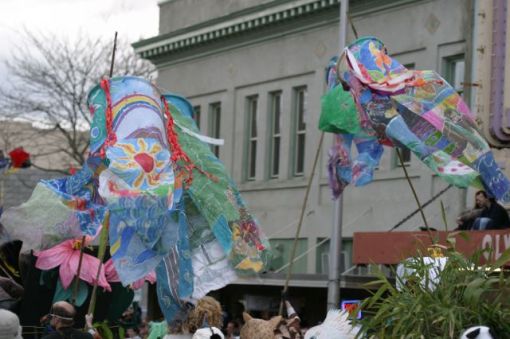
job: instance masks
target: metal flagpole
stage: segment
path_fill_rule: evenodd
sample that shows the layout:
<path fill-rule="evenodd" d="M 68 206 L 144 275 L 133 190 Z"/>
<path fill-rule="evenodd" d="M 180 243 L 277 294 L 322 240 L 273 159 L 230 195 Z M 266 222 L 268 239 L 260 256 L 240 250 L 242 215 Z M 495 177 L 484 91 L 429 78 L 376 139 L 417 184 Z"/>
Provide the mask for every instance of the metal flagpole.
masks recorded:
<path fill-rule="evenodd" d="M 342 230 L 343 192 L 335 202 L 334 200 L 334 211 L 331 238 L 330 238 L 329 261 L 328 291 L 327 304 L 328 309 L 335 309 L 339 308 L 340 294 L 340 287 L 341 261 L 340 261 L 342 249 Z M 347 22 L 347 16 L 349 4 L 349 0 L 340 0 L 339 19 L 339 51 L 341 53 L 346 44 Z"/>

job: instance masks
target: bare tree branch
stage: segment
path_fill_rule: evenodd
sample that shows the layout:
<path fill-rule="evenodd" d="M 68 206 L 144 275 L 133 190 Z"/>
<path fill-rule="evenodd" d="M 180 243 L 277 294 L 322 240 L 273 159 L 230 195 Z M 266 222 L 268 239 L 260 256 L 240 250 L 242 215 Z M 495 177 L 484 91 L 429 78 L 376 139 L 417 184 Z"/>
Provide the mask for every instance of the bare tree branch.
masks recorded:
<path fill-rule="evenodd" d="M 12 52 L 11 56 L 6 63 L 10 78 L 5 83 L 0 85 L 0 113 L 6 119 L 21 119 L 53 127 L 48 129 L 31 129 L 30 138 L 38 144 L 40 151 L 33 157 L 40 158 L 60 153 L 67 163 L 83 164 L 88 145 L 88 132 L 91 122 L 91 117 L 86 103 L 88 92 L 109 70 L 112 45 L 111 39 L 96 39 L 83 34 L 72 40 L 64 39 L 52 34 L 36 33 L 25 30 L 22 34 L 23 40 Z M 150 78 L 154 73 L 154 67 L 148 62 L 138 58 L 127 41 L 119 40 L 114 70 L 116 75 L 132 75 Z M 4 137 L 3 145 L 13 145 L 14 139 L 23 137 L 19 135 L 11 135 L 8 140 Z M 48 136 L 56 134 L 60 135 L 59 142 Z M 47 135 L 50 140 L 46 143 Z M 56 163 L 57 170 L 61 170 Z M 53 146 L 51 142 L 58 143 Z"/>
<path fill-rule="evenodd" d="M 35 165 L 37 164 L 32 163 L 32 167 L 33 167 L 40 170 L 47 172 L 53 172 L 62 174 L 67 175 L 69 175 L 69 172 L 65 170 L 59 169 L 46 168 L 41 166 Z"/>

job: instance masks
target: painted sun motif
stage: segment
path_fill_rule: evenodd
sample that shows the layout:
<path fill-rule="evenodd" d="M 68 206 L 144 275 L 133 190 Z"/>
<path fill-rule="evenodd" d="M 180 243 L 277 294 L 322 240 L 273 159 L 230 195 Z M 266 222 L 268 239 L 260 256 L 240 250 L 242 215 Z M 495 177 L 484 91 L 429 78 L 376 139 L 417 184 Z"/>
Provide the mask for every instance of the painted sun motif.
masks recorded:
<path fill-rule="evenodd" d="M 168 193 L 168 185 L 173 186 L 175 180 L 172 166 L 170 160 L 170 154 L 156 139 L 138 139 L 126 139 L 107 149 L 107 156 L 110 161 L 109 168 L 113 174 L 120 178 L 131 187 L 138 191 L 148 191 L 157 192 L 167 186 L 165 190 Z"/>

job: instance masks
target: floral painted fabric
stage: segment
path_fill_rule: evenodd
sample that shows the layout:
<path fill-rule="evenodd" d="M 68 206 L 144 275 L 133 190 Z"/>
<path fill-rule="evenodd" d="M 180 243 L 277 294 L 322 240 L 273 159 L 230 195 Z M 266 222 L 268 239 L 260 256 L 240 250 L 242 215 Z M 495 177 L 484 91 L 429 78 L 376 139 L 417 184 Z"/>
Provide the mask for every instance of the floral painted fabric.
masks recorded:
<path fill-rule="evenodd" d="M 329 91 L 322 99 L 321 113 L 319 127 L 322 131 L 335 133 L 333 145 L 329 151 L 328 171 L 329 177 L 329 185 L 332 190 L 333 199 L 337 199 L 348 184 L 352 183 L 356 186 L 364 186 L 373 180 L 374 172 L 378 165 L 383 152 L 383 147 L 371 126 L 364 124 L 356 108 L 356 104 L 350 94 L 344 90 L 337 76 L 337 64 L 338 58 L 332 58 L 328 66 L 326 77 Z M 357 156 L 353 158 L 351 154 L 351 148 L 354 144 L 357 149 Z"/>
<path fill-rule="evenodd" d="M 174 214 L 182 192 L 181 185 L 175 175 L 167 136 L 166 121 L 159 91 L 151 84 L 141 79 L 133 77 L 113 78 L 90 91 L 87 103 L 94 115 L 91 130 L 91 156 L 103 159 L 106 167 L 99 175 L 98 191 L 110 213 L 109 239 L 111 256 L 116 270 L 123 284 L 130 284 L 141 279 L 153 271 L 178 241 L 178 221 Z"/>
<path fill-rule="evenodd" d="M 470 186 L 484 189 L 493 197 L 506 202 L 510 201 L 510 182 L 497 165 L 487 143 L 478 130 L 473 115 L 458 93 L 442 78 L 435 71 L 418 71 L 408 70 L 394 59 L 388 56 L 386 49 L 381 41 L 373 37 L 364 37 L 355 41 L 346 48 L 336 67 L 338 78 L 334 80 L 350 92 L 355 103 L 356 111 L 351 110 L 347 112 L 338 106 L 338 114 L 348 115 L 345 120 L 352 120 L 356 115 L 362 132 L 356 132 L 359 136 L 375 135 L 378 143 L 408 148 L 427 166 L 437 175 L 450 183 L 463 188 Z M 349 170 L 354 168 L 354 164 L 344 160 L 344 164 L 330 175 L 334 196 L 338 196 L 339 187 L 345 187 L 349 182 Z M 330 158 L 330 162 L 342 163 L 334 159 L 346 159 L 350 158 L 349 139 L 348 134 L 343 134 L 338 151 Z M 364 176 L 364 183 L 370 182 L 370 177 Z M 371 157 L 377 162 L 380 157 Z M 339 90 L 337 85 L 333 90 Z"/>
<path fill-rule="evenodd" d="M 187 99 L 174 95 L 162 96 L 156 87 L 143 79 L 132 77 L 119 77 L 103 81 L 90 92 L 87 103 L 93 116 L 90 135 L 90 152 L 86 165 L 75 175 L 39 183 L 29 201 L 19 207 L 6 210 L 1 221 L 12 236 L 39 250 L 39 265 L 43 270 L 59 267 L 61 284 L 57 297 L 70 296 L 69 285 L 77 271 L 77 258 L 80 252 L 78 244 L 84 235 L 90 245 L 103 227 L 108 230 L 110 258 L 100 276 L 100 286 L 108 290 L 109 282 L 121 281 L 124 286 L 137 287 L 149 276 L 151 281 L 156 277 L 159 303 L 167 321 L 171 322 L 184 318 L 190 303 L 213 290 L 223 287 L 243 274 L 253 274 L 265 270 L 270 257 L 268 242 L 257 223 L 247 210 L 238 190 L 222 164 L 212 153 L 209 146 L 203 142 L 212 139 L 200 135 L 194 122 L 190 117 L 191 107 Z M 87 255 L 80 273 L 80 279 L 93 285 L 99 261 Z M 64 256 L 51 257 L 59 250 Z"/>

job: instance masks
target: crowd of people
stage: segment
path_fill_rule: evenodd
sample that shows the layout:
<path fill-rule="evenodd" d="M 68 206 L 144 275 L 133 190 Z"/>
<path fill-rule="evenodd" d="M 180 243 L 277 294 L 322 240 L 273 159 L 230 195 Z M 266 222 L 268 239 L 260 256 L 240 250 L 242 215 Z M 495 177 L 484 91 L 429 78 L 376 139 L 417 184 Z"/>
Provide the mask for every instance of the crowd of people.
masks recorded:
<path fill-rule="evenodd" d="M 218 301 L 211 297 L 204 297 L 198 301 L 185 320 L 169 327 L 165 321 L 150 321 L 143 319 L 141 307 L 135 302 L 127 308 L 118 322 L 117 326 L 123 328 L 126 339 L 231 339 L 248 338 L 253 339 L 265 331 L 275 334 L 274 338 L 291 339 L 299 339 L 306 338 L 305 333 L 307 329 L 302 327 L 301 319 L 288 300 L 285 299 L 287 318 L 277 316 L 271 317 L 269 312 L 263 312 L 259 315 L 261 319 L 255 318 L 245 312 L 242 318 L 233 319 L 227 315 Z M 77 313 L 73 305 L 64 301 L 59 301 L 52 305 L 50 311 L 42 320 L 42 325 L 46 328 L 42 339 L 79 338 L 101 338 L 101 330 L 95 327 L 91 315 L 85 316 L 85 328 L 75 328 Z M 510 219 L 506 209 L 482 190 L 475 193 L 475 204 L 473 208 L 461 214 L 457 220 L 458 230 L 494 230 L 510 228 Z M 16 314 L 4 309 L 10 306 L 5 303 L 8 298 L 0 299 L 0 320 L 0 339 L 7 338 L 22 338 L 22 329 L 19 319 Z M 0 277 L 0 292 L 6 293 L 10 296 L 17 296 L 23 294 L 23 288 L 10 279 Z"/>
<path fill-rule="evenodd" d="M 142 319 L 140 309 L 136 303 L 128 308 L 119 321 L 119 325 L 124 329 L 124 337 L 128 339 L 225 339 L 256 338 L 266 331 L 275 334 L 275 338 L 290 339 L 302 339 L 306 330 L 301 328 L 301 319 L 288 300 L 285 301 L 287 318 L 279 316 L 255 318 L 244 312 L 242 323 L 227 317 L 220 304 L 216 299 L 206 296 L 198 301 L 185 320 L 168 326 L 166 321 L 149 321 Z M 77 328 L 76 323 L 78 322 L 76 309 L 73 305 L 65 301 L 60 301 L 53 304 L 48 314 L 40 320 L 45 329 L 42 339 L 64 339 L 68 338 L 81 339 L 95 339 L 102 338 L 101 329 L 94 327 L 92 315 L 85 315 L 85 328 Z M 18 316 L 11 311 L 0 309 L 0 339 L 4 338 L 15 339 L 23 338 L 23 332 Z"/>

